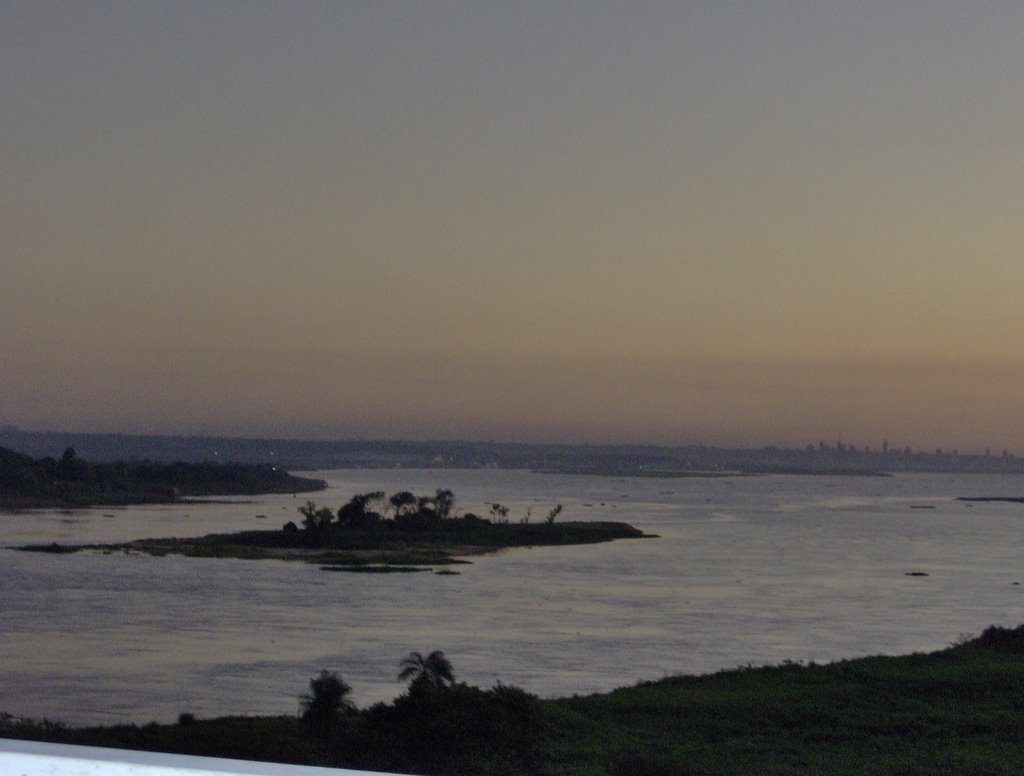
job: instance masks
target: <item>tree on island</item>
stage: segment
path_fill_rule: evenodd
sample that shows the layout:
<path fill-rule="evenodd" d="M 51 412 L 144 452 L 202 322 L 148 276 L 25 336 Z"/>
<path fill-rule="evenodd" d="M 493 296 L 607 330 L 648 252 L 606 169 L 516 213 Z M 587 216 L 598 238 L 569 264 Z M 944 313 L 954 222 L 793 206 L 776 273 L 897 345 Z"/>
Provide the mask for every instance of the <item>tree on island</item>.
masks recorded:
<path fill-rule="evenodd" d="M 394 515 L 396 519 L 413 511 L 417 507 L 418 501 L 417 497 L 410 491 L 401 491 L 394 494 L 390 497 L 390 503 L 394 510 Z"/>
<path fill-rule="evenodd" d="M 445 519 L 449 518 L 453 509 L 455 500 L 453 492 L 448 489 L 437 489 L 433 500 L 435 513 L 441 519 Z"/>
<path fill-rule="evenodd" d="M 367 507 L 369 500 L 369 494 L 356 494 L 345 504 L 340 507 L 337 512 L 337 521 L 339 526 L 344 527 L 362 527 L 366 521 Z"/>
<path fill-rule="evenodd" d="M 315 531 L 321 530 L 329 525 L 334 515 L 331 509 L 324 507 L 318 507 L 314 501 L 310 500 L 303 506 L 297 509 L 303 516 L 303 526 L 308 530 Z"/>
<path fill-rule="evenodd" d="M 437 518 L 434 498 L 430 496 L 419 496 L 416 500 L 416 512 L 421 516 L 433 519 Z"/>
<path fill-rule="evenodd" d="M 311 500 L 297 509 L 303 517 L 301 524 L 309 535 L 319 537 L 319 541 L 329 541 L 340 536 L 342 531 L 348 529 L 381 529 L 418 532 L 440 530 L 450 531 L 472 530 L 487 526 L 508 524 L 509 507 L 497 502 L 490 503 L 490 521 L 468 512 L 457 516 L 453 515 L 455 500 L 453 492 L 447 489 L 437 489 L 433 496 L 418 496 L 410 491 L 400 491 L 388 496 L 381 490 L 354 495 L 334 513 L 329 507 L 321 507 Z M 564 508 L 559 503 L 547 513 L 545 523 L 551 525 Z M 521 523 L 528 524 L 533 510 L 531 506 Z M 298 527 L 289 522 L 283 529 L 293 533 Z"/>
<path fill-rule="evenodd" d="M 337 511 L 338 525 L 342 527 L 363 528 L 377 524 L 384 516 L 388 502 L 383 491 L 375 491 L 355 495 Z"/>

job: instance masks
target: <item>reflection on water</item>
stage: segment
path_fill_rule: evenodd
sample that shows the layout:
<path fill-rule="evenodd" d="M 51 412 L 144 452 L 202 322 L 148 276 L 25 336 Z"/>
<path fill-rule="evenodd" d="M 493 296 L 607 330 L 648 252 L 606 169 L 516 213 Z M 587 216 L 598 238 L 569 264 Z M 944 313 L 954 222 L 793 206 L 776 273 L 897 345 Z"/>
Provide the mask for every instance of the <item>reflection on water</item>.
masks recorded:
<path fill-rule="evenodd" d="M 556 503 L 566 504 L 563 519 L 622 519 L 661 537 L 592 546 L 511 550 L 476 559 L 457 576 L 327 574 L 297 563 L 88 554 L 59 556 L 0 551 L 0 711 L 78 723 L 171 720 L 185 710 L 200 715 L 293 713 L 310 677 L 323 669 L 336 670 L 351 684 L 358 705 L 394 697 L 402 688 L 394 679 L 399 659 L 412 650 L 444 649 L 461 679 L 486 687 L 499 680 L 547 696 L 606 690 L 643 679 L 794 659 L 820 661 L 861 655 L 935 649 L 992 623 L 1015 625 L 1024 619 L 1024 567 L 1024 504 L 957 502 L 956 495 L 1020 495 L 1024 481 L 1013 477 L 916 475 L 887 478 L 772 477 L 676 481 L 543 475 L 493 470 L 455 471 L 319 471 L 332 487 L 313 498 L 336 507 L 357 491 L 452 488 L 462 509 L 486 514 L 485 501 L 509 504 L 513 520 L 533 505 L 535 519 Z M 225 503 L 0 515 L 0 546 L 32 542 L 107 542 L 154 536 L 186 536 L 276 525 L 295 518 L 302 495 L 230 500 Z"/>

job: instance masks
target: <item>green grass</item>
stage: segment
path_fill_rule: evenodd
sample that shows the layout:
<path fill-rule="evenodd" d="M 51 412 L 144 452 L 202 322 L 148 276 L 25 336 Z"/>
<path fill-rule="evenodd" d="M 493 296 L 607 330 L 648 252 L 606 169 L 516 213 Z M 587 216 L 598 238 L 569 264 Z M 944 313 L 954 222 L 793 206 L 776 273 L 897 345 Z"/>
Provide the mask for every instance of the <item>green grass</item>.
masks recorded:
<path fill-rule="evenodd" d="M 857 659 L 825 665 L 795 665 L 742 669 L 697 677 L 675 677 L 591 696 L 542 701 L 509 687 L 484 691 L 462 685 L 421 699 L 404 695 L 391 704 L 380 704 L 346 717 L 331 741 L 314 741 L 301 737 L 295 717 L 203 720 L 187 725 L 155 725 L 71 730 L 15 720 L 0 721 L 0 735 L 85 744 L 419 773 L 539 774 L 585 776 L 649 776 L 656 774 L 1015 774 L 1024 772 L 1024 626 L 1013 630 L 990 628 L 979 638 L 936 653 Z"/>
<path fill-rule="evenodd" d="M 1020 628 L 1003 644 L 980 640 L 935 654 L 869 658 L 820 666 L 791 665 L 725 672 L 710 676 L 673 678 L 596 696 L 553 701 L 550 705 L 561 731 L 550 759 L 560 764 L 553 772 L 587 774 L 643 773 L 811 773 L 834 774 L 955 773 L 1020 773 L 1024 763 L 1024 636 Z"/>

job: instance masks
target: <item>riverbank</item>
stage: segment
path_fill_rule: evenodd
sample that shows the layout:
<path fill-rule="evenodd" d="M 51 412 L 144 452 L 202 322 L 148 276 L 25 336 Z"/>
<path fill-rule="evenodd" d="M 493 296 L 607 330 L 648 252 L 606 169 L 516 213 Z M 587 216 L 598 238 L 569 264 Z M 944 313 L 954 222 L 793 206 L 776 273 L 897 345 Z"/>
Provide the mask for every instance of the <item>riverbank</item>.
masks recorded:
<path fill-rule="evenodd" d="M 55 723 L 0 718 L 0 736 L 43 741 L 412 773 L 461 774 L 573 774 L 577 776 L 643 776 L 653 774 L 863 774 L 1020 773 L 1023 760 L 1024 626 L 1015 629 L 989 628 L 980 636 L 934 653 L 849 660 L 823 665 L 789 663 L 774 667 L 741 669 L 702 676 L 679 676 L 591 696 L 543 700 L 501 685 L 486 691 L 460 684 L 428 693 L 406 693 L 393 702 L 342 714 L 327 735 L 309 736 L 296 716 L 197 720 L 184 713 L 177 723 L 70 729 Z"/>
<path fill-rule="evenodd" d="M 312 492 L 327 488 L 323 480 L 295 476 L 276 466 L 229 463 L 167 463 L 134 460 L 105 463 L 82 460 L 69 446 L 59 460 L 49 457 L 38 459 L 0 447 L 0 512 L 43 509 L 173 503 L 192 497 L 225 496 Z"/>

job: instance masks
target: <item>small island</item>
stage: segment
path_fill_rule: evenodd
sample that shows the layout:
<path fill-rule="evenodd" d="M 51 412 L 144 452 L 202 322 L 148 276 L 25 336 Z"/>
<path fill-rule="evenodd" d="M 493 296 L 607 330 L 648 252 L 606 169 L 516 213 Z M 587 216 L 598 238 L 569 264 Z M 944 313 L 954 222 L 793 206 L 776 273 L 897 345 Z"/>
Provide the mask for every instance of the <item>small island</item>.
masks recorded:
<path fill-rule="evenodd" d="M 73 448 L 67 448 L 59 460 L 48 456 L 38 459 L 0 447 L 0 510 L 92 507 L 152 503 L 171 503 L 187 498 L 218 496 L 310 492 L 325 489 L 326 483 L 322 480 L 294 476 L 276 466 L 228 463 L 164 463 L 149 461 L 90 462 L 77 457 Z"/>
<path fill-rule="evenodd" d="M 382 491 L 357 494 L 335 511 L 309 500 L 300 508 L 301 525 L 289 521 L 279 530 L 252 530 L 226 534 L 212 534 L 196 538 L 154 538 L 118 544 L 90 545 L 26 545 L 15 549 L 38 552 L 63 553 L 91 551 L 247 559 L 299 560 L 319 564 L 324 571 L 373 572 L 433 571 L 433 567 L 469 563 L 463 558 L 508 548 L 587 544 L 646 536 L 643 532 L 623 522 L 556 522 L 563 505 L 555 505 L 540 522 L 531 522 L 532 512 L 515 523 L 508 520 L 509 509 L 498 502 L 490 505 L 491 520 L 471 513 L 454 514 L 455 497 L 451 490 L 439 489 L 431 496 L 418 496 L 406 490 L 387 497 Z M 451 574 L 458 573 L 446 568 L 434 573 Z"/>

